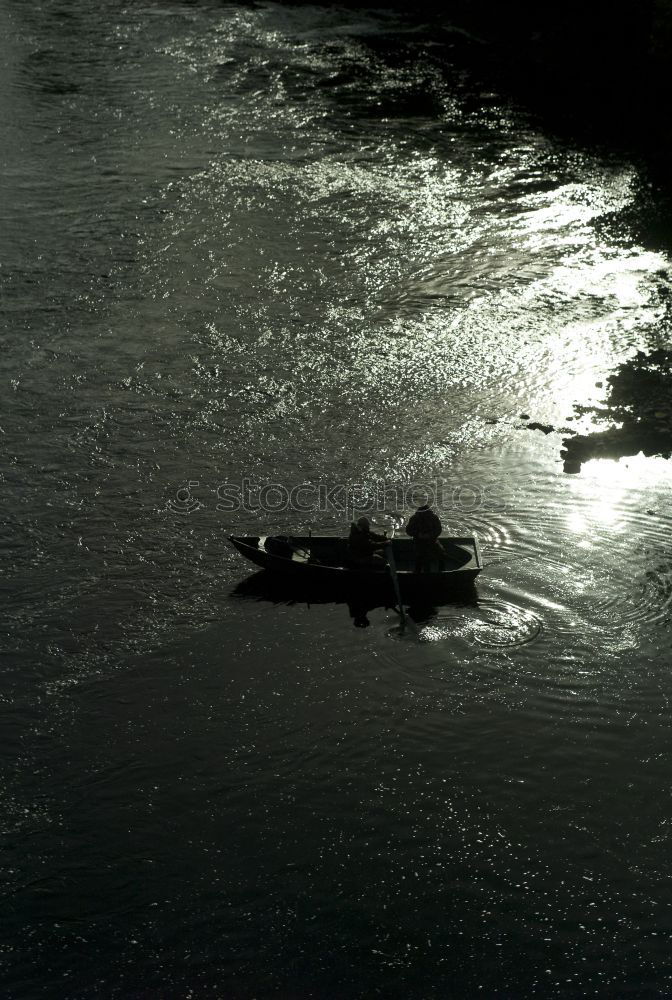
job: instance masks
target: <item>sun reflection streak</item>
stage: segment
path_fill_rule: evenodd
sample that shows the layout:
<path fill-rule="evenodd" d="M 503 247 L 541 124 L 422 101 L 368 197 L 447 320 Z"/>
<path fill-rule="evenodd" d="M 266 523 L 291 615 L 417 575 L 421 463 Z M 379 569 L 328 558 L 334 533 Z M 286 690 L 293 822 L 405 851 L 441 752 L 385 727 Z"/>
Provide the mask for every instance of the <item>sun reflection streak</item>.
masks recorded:
<path fill-rule="evenodd" d="M 572 503 L 568 505 L 566 520 L 567 529 L 577 535 L 587 535 L 596 530 L 603 529 L 612 534 L 620 534 L 631 526 L 633 512 L 632 502 L 641 502 L 643 488 L 660 486 L 665 480 L 672 488 L 672 471 L 665 459 L 647 457 L 641 454 L 617 460 L 607 459 L 593 459 L 583 464 L 581 475 L 571 479 L 569 485 Z M 646 517 L 648 512 L 641 509 L 641 516 Z"/>
<path fill-rule="evenodd" d="M 670 264 L 663 255 L 632 248 L 628 255 L 611 256 L 608 247 L 592 247 L 589 254 L 584 252 L 566 260 L 552 271 L 551 280 L 556 289 L 568 297 L 599 294 L 604 297 L 611 296 L 623 307 L 635 308 L 644 306 L 649 302 L 651 294 L 650 281 L 653 273 L 668 273 Z"/>

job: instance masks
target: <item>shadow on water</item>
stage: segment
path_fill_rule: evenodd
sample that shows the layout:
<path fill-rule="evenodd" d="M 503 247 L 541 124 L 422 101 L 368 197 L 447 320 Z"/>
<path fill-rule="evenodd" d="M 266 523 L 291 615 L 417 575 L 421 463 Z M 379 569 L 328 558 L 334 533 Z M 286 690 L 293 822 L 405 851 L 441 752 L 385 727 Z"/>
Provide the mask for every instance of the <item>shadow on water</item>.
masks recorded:
<path fill-rule="evenodd" d="M 385 576 L 378 585 L 347 584 L 316 588 L 304 585 L 297 581 L 281 580 L 262 570 L 250 576 L 237 585 L 231 595 L 238 599 L 246 599 L 284 606 L 337 604 L 346 607 L 353 626 L 364 629 L 370 625 L 369 614 L 376 610 L 397 611 L 395 599 L 390 580 Z M 437 617 L 440 608 L 454 606 L 478 608 L 477 589 L 472 585 L 457 592 L 452 588 L 417 590 L 408 602 L 404 601 L 404 608 L 411 631 L 427 624 Z"/>
<path fill-rule="evenodd" d="M 579 472 L 583 462 L 593 458 L 620 458 L 641 452 L 646 456 L 658 455 L 668 459 L 672 453 L 672 407 L 670 392 L 672 381 L 672 351 L 666 348 L 659 348 L 647 354 L 639 350 L 635 357 L 620 364 L 607 380 L 606 400 L 602 406 L 574 406 L 578 413 L 589 413 L 599 420 L 609 422 L 606 429 L 565 439 L 563 455 L 565 472 Z"/>

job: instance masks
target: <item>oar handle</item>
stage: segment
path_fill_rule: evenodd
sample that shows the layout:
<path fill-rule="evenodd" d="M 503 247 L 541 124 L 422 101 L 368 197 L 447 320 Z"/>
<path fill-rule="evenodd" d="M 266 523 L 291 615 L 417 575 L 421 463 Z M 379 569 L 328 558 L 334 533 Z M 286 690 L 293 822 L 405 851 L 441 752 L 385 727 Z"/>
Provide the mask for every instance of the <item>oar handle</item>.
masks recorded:
<path fill-rule="evenodd" d="M 402 603 L 398 578 L 391 539 L 384 544 L 387 551 L 387 564 L 390 574 L 399 610 L 402 628 L 403 629 L 406 623 L 406 618 Z"/>

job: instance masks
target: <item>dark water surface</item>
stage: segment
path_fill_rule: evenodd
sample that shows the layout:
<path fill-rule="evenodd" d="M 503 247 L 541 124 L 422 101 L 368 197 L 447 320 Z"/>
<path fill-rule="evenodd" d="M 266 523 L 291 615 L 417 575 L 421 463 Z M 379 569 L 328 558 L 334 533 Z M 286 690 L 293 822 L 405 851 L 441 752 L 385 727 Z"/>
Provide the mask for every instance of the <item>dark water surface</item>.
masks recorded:
<path fill-rule="evenodd" d="M 668 996 L 672 993 L 670 727 L 671 469 L 662 458 L 589 462 L 578 477 L 563 475 L 558 439 L 519 430 L 521 412 L 564 427 L 575 402 L 593 402 L 610 370 L 636 350 L 669 343 L 670 262 L 662 249 L 642 241 L 642 220 L 656 215 L 656 197 L 636 163 L 560 141 L 484 85 L 445 63 L 447 50 L 413 22 L 388 13 L 260 4 L 0 1 L 0 194 L 2 529 L 2 994 L 9 997 L 346 998 Z M 392 610 L 372 608 L 369 629 L 355 629 L 346 604 L 288 603 L 236 588 L 249 571 L 226 545 L 226 531 L 339 530 L 347 517 L 335 504 L 309 511 L 217 510 L 223 487 L 247 478 L 256 484 L 351 486 L 443 483 L 443 514 L 451 532 L 477 531 L 487 557 L 477 603 L 416 610 L 417 624 L 400 636 Z M 386 506 L 387 524 L 409 512 Z"/>

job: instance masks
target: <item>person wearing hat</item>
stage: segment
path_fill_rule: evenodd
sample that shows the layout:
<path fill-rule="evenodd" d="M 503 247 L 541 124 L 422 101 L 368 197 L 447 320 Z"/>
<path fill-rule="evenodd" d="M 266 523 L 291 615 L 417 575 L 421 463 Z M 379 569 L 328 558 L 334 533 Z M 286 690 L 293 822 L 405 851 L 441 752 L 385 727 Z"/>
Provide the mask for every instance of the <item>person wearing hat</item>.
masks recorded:
<path fill-rule="evenodd" d="M 439 540 L 442 530 L 442 524 L 437 514 L 433 511 L 428 503 L 422 503 L 410 518 L 405 528 L 405 532 L 413 538 L 416 558 L 415 563 L 415 574 L 430 570 L 432 561 L 437 560 L 441 571 L 445 564 L 445 552 Z"/>
<path fill-rule="evenodd" d="M 352 522 L 348 542 L 348 554 L 349 560 L 359 566 L 376 566 L 384 564 L 384 558 L 381 553 L 388 541 L 384 535 L 380 535 L 371 531 L 368 517 L 362 516 L 356 521 Z"/>

